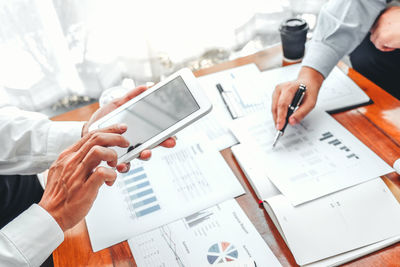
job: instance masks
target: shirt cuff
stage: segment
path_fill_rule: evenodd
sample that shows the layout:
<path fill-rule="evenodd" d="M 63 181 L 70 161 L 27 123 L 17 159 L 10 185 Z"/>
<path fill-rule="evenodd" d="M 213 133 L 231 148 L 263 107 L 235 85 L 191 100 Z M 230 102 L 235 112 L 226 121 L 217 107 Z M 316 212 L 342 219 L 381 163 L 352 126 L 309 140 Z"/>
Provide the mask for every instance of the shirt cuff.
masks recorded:
<path fill-rule="evenodd" d="M 302 66 L 310 67 L 316 70 L 322 74 L 326 78 L 335 66 L 339 61 L 341 59 L 337 52 L 329 46 L 321 42 L 312 40 L 308 43 L 307 47 L 307 51 L 305 56 L 302 62 Z"/>
<path fill-rule="evenodd" d="M 51 124 L 48 135 L 48 139 L 47 152 L 49 154 L 58 155 L 68 147 L 77 142 L 81 138 L 82 130 L 83 126 L 85 122 L 56 121 L 52 121 Z"/>
<path fill-rule="evenodd" d="M 1 233 L 7 238 L 9 242 L 26 262 L 28 266 L 40 266 L 50 255 L 64 240 L 64 233 L 52 216 L 48 212 L 38 205 L 34 204 L 12 221 L 0 230 Z"/>

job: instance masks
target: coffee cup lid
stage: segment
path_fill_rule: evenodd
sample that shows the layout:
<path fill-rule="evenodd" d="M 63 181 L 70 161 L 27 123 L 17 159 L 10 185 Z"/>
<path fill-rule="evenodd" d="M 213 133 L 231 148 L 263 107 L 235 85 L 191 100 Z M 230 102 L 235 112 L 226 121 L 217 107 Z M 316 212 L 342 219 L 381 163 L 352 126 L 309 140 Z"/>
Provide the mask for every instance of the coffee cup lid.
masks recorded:
<path fill-rule="evenodd" d="M 298 18 L 292 18 L 286 20 L 281 24 L 280 28 L 281 32 L 282 30 L 289 31 L 295 31 L 304 30 L 308 29 L 308 25 L 306 21 L 304 19 Z"/>

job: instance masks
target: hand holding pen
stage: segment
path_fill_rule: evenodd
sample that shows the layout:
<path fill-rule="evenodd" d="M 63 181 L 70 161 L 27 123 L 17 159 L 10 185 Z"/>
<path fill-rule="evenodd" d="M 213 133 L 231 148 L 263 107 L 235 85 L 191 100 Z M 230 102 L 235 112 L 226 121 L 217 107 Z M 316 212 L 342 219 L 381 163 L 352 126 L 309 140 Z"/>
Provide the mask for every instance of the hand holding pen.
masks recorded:
<path fill-rule="evenodd" d="M 294 125 L 303 120 L 311 110 L 315 107 L 321 86 L 324 80 L 324 76 L 317 71 L 310 67 L 302 66 L 299 72 L 296 80 L 289 81 L 278 84 L 275 88 L 272 97 L 272 101 L 271 110 L 276 127 L 277 130 L 281 130 L 284 126 L 288 109 L 288 105 L 291 103 L 296 92 L 298 90 L 299 84 L 303 84 L 307 85 L 307 91 L 298 110 L 289 117 L 289 124 Z"/>
<path fill-rule="evenodd" d="M 283 128 L 277 131 L 274 141 L 272 146 L 274 147 L 279 139 L 283 134 L 286 127 L 289 121 L 290 116 L 293 114 L 300 105 L 304 97 L 306 91 L 306 87 L 304 84 L 300 84 L 297 91 L 296 92 L 291 104 L 288 107 L 288 109 L 285 121 Z"/>

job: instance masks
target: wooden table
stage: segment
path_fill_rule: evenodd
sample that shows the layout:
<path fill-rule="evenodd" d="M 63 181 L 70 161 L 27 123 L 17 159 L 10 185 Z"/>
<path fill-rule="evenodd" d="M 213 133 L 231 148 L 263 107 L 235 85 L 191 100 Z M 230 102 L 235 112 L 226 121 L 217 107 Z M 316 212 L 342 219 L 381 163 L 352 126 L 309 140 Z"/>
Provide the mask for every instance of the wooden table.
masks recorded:
<path fill-rule="evenodd" d="M 392 166 L 395 160 L 400 157 L 400 102 L 355 71 L 351 69 L 347 73 L 370 97 L 374 102 L 374 104 L 333 115 L 334 118 L 365 144 L 380 156 L 385 161 Z M 65 240 L 53 254 L 55 266 L 137 266 L 126 241 L 96 253 L 92 252 L 85 222 L 83 221 L 65 234 Z M 290 251 L 271 220 L 263 208 L 259 206 L 257 198 L 249 183 L 234 158 L 230 149 L 224 149 L 221 153 L 245 189 L 246 194 L 236 199 L 283 266 L 297 266 Z M 197 71 L 195 76 L 199 76 L 254 62 L 262 70 L 282 65 L 281 47 L 277 46 L 255 54 L 217 65 L 210 68 Z M 400 266 L 400 244 L 396 244 L 346 264 L 346 266 Z M 97 103 L 82 108 L 57 116 L 53 120 L 87 120 L 98 107 Z M 394 185 L 400 186 L 400 176 L 392 172 L 388 177 L 388 184 L 395 190 L 399 190 Z"/>

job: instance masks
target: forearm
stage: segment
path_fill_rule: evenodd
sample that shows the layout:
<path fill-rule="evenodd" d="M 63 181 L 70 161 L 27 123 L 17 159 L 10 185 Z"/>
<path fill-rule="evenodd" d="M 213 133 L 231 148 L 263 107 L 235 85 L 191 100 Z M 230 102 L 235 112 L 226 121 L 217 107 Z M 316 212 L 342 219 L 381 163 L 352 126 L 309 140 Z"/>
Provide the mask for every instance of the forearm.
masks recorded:
<path fill-rule="evenodd" d="M 310 67 L 316 70 L 326 77 L 341 58 L 356 48 L 361 42 L 370 29 L 376 19 L 380 13 L 386 6 L 386 0 L 337 0 L 329 1 L 321 10 L 318 20 L 317 26 L 314 32 L 312 40 L 307 45 L 307 50 L 302 65 Z"/>

